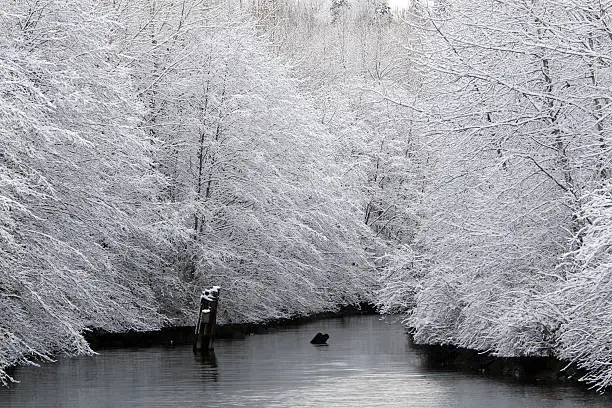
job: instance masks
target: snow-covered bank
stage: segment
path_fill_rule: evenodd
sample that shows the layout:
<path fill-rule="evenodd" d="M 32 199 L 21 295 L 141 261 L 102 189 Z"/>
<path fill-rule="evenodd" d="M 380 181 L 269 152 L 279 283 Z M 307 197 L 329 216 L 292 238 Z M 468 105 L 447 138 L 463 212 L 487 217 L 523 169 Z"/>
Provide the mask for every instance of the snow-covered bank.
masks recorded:
<path fill-rule="evenodd" d="M 224 288 L 220 319 L 235 322 L 255 322 L 333 310 L 339 305 L 371 301 L 375 271 L 368 252 L 374 237 L 363 221 L 359 201 L 339 177 L 346 171 L 336 160 L 335 141 L 316 118 L 282 60 L 273 55 L 270 44 L 261 38 L 249 13 L 222 4 L 210 4 L 195 0 L 181 2 L 137 0 L 129 2 L 54 0 L 43 2 L 8 2 L 0 12 L 0 246 L 0 383 L 11 380 L 4 369 L 13 365 L 30 364 L 62 354 L 73 355 L 92 353 L 81 333 L 91 328 L 115 332 L 152 330 L 169 325 L 191 324 L 199 290 L 213 282 Z"/>
<path fill-rule="evenodd" d="M 177 326 L 175 327 L 164 327 L 157 331 L 110 333 L 102 331 L 96 331 L 88 333 L 84 336 L 94 351 L 109 348 L 140 347 L 155 346 L 161 345 L 166 346 L 193 344 L 195 326 Z M 302 316 L 296 316 L 288 318 L 274 319 L 259 322 L 237 323 L 220 323 L 215 330 L 215 338 L 220 339 L 238 339 L 243 338 L 250 334 L 261 334 L 276 328 L 299 324 L 321 319 L 371 314 L 377 314 L 373 305 L 364 303 L 359 305 L 339 307 L 335 310 Z"/>
<path fill-rule="evenodd" d="M 490 0 L 415 1 L 398 17 L 382 2 L 366 0 L 310 1 L 140 0 L 5 1 L 0 18 L 0 382 L 10 381 L 3 368 L 64 354 L 75 355 L 92 352 L 81 334 L 91 328 L 115 332 L 155 330 L 159 327 L 190 324 L 200 288 L 216 284 L 225 290 L 219 318 L 232 323 L 257 322 L 334 310 L 338 305 L 377 301 L 384 313 L 405 313 L 417 342 L 459 346 L 503 356 L 553 356 L 572 361 L 587 370 L 586 380 L 602 390 L 612 384 L 612 40 L 612 2 L 585 0 L 494 1 Z"/>
<path fill-rule="evenodd" d="M 612 3 L 587 0 L 544 0 L 521 2 L 484 0 L 414 1 L 397 17 L 376 2 L 351 0 L 283 7 L 261 16 L 261 25 L 283 54 L 295 62 L 294 72 L 314 102 L 322 122 L 346 144 L 346 158 L 355 163 L 349 179 L 366 192 L 364 220 L 387 245 L 377 258 L 382 288 L 377 298 L 384 313 L 405 313 L 417 342 L 458 346 L 506 357 L 551 356 L 575 362 L 589 373 L 583 379 L 601 391 L 612 384 L 612 131 Z"/>

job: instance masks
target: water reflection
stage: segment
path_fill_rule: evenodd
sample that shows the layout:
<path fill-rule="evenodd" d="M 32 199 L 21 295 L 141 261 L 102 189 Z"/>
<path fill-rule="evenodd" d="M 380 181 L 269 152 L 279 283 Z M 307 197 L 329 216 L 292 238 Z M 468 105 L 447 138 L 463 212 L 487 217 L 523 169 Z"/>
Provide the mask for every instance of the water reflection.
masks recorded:
<path fill-rule="evenodd" d="M 205 382 L 216 382 L 219 380 L 218 369 L 218 365 L 216 356 L 213 350 L 198 352 L 194 353 L 194 360 L 200 363 L 201 371 L 200 369 L 201 379 Z"/>
<path fill-rule="evenodd" d="M 500 381 L 453 371 L 427 369 L 425 356 L 410 346 L 401 326 L 383 323 L 375 316 L 325 320 L 299 326 L 289 327 L 267 334 L 250 336 L 241 340 L 217 341 L 214 353 L 194 355 L 190 346 L 167 348 L 108 350 L 93 358 L 68 359 L 40 368 L 18 368 L 14 374 L 24 382 L 0 390 L 0 407 L 201 407 L 205 406 L 236 407 L 350 407 L 358 406 L 379 407 L 519 407 L 523 408 L 548 407 L 610 407 L 612 400 L 573 386 L 556 387 L 521 384 L 510 381 Z M 329 333 L 328 346 L 311 345 L 310 341 L 317 332 Z"/>

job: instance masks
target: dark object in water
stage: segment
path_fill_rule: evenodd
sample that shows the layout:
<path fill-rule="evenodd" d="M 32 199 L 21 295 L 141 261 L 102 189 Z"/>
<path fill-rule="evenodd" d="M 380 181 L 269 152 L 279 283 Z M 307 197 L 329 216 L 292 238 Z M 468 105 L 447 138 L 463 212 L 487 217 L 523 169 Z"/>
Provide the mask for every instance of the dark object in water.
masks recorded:
<path fill-rule="evenodd" d="M 326 344 L 326 342 L 329 338 L 329 335 L 327 334 L 323 334 L 319 332 L 315 336 L 311 341 L 311 344 L 317 344 L 319 345 Z"/>

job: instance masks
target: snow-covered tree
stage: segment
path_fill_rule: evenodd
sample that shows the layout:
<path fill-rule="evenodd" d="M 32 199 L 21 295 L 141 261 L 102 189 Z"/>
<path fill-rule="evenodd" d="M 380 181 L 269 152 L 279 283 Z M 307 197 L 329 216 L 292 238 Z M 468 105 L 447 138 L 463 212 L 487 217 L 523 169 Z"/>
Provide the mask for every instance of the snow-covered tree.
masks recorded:
<path fill-rule="evenodd" d="M 129 73 L 119 62 L 118 52 L 109 40 L 116 28 L 114 10 L 103 3 L 58 0 L 46 2 L 9 2 L 4 9 L 1 39 L 2 55 L 0 157 L 2 216 L 0 256 L 2 266 L 0 276 L 2 320 L 0 328 L 4 340 L 0 346 L 0 369 L 58 352 L 77 353 L 90 351 L 80 333 L 89 327 L 122 330 L 158 327 L 162 320 L 155 307 L 150 284 L 151 264 L 157 257 L 143 241 L 152 240 L 157 218 L 156 209 L 150 205 L 161 182 L 151 165 L 151 143 L 140 129 L 142 105 L 136 100 Z M 3 382 L 9 377 L 1 370 Z"/>
<path fill-rule="evenodd" d="M 608 180 L 602 189 L 593 193 L 584 210 L 586 225 L 582 234 L 582 243 L 579 249 L 571 255 L 577 261 L 576 270 L 563 284 L 560 292 L 556 297 L 561 313 L 561 325 L 559 331 L 559 357 L 575 362 L 588 371 L 583 379 L 591 383 L 601 391 L 612 384 L 612 370 L 609 365 L 612 360 L 612 329 L 610 323 L 612 312 L 612 189 Z"/>

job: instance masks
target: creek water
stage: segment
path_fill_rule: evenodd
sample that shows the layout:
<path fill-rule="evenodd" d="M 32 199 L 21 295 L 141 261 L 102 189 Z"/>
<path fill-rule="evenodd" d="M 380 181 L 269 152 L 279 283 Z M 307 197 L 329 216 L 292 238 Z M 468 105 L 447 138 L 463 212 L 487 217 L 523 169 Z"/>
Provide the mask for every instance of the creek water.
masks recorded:
<path fill-rule="evenodd" d="M 524 384 L 508 380 L 495 379 L 459 371 L 429 369 L 422 352 L 412 347 L 401 325 L 381 321 L 378 316 L 356 316 L 321 320 L 299 325 L 280 328 L 264 334 L 252 335 L 240 340 L 216 340 L 214 358 L 196 358 L 189 346 L 102 350 L 98 356 L 60 360 L 40 367 L 20 367 L 13 374 L 22 382 L 0 389 L 0 407 L 308 407 L 464 407 L 468 408 L 539 407 L 612 407 L 612 397 L 599 395 L 580 386 Z M 328 346 L 313 346 L 308 342 L 318 332 L 329 333 Z"/>

